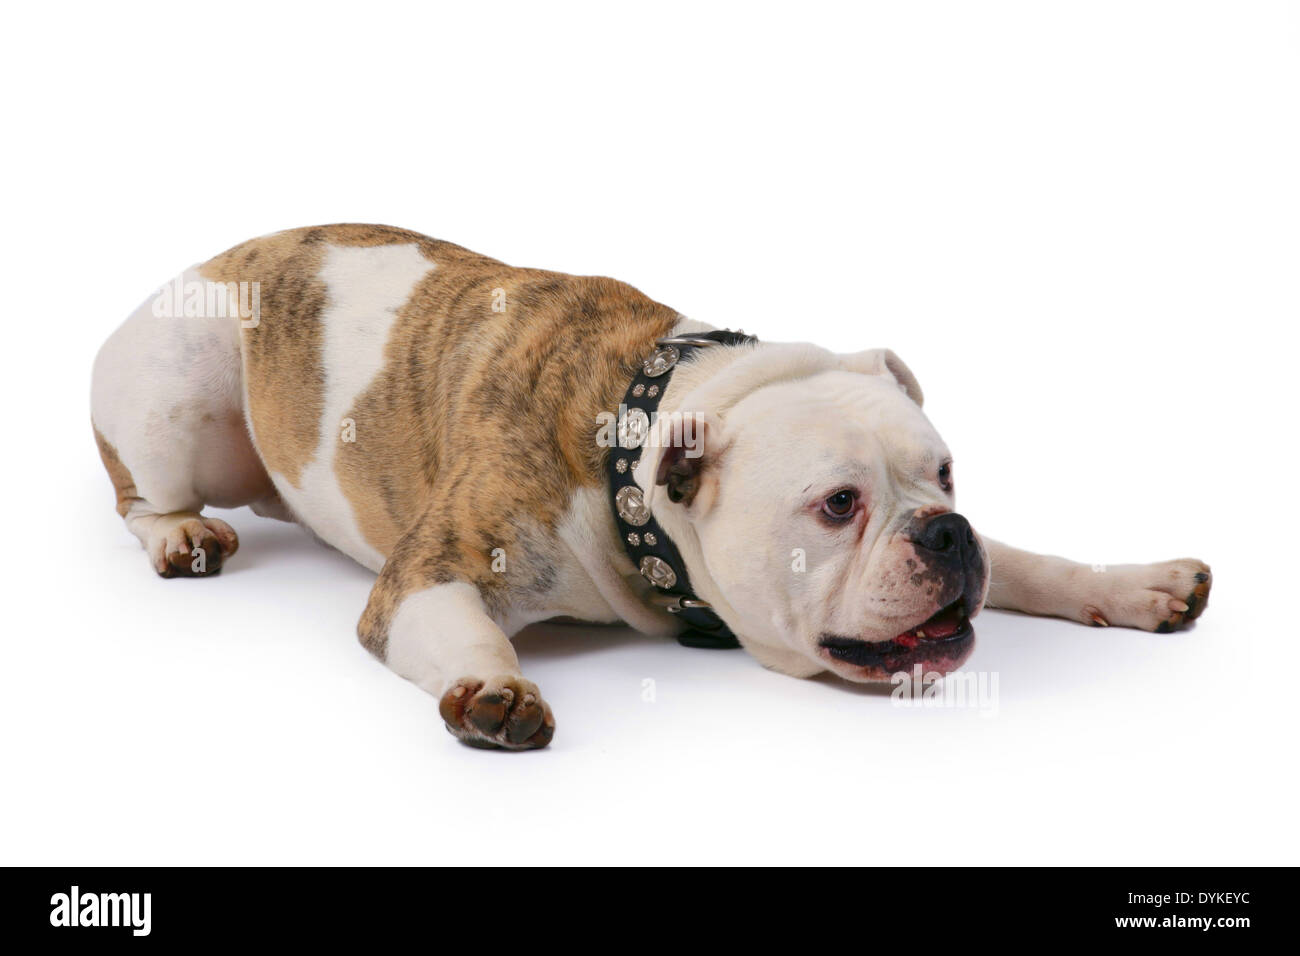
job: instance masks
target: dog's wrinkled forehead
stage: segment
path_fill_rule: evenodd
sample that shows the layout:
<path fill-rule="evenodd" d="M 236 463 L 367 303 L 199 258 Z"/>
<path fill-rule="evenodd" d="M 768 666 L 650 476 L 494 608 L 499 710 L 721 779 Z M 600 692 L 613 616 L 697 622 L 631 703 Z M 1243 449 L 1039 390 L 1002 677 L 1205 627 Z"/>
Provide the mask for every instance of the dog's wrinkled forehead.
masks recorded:
<path fill-rule="evenodd" d="M 770 469 L 807 471 L 810 481 L 824 471 L 836 481 L 853 478 L 843 471 L 887 472 L 887 476 L 905 479 L 914 472 L 926 472 L 948 454 L 944 443 L 918 405 L 890 377 L 829 370 L 802 379 L 770 385 L 753 392 L 731 410 L 728 419 L 738 457 L 763 460 Z"/>

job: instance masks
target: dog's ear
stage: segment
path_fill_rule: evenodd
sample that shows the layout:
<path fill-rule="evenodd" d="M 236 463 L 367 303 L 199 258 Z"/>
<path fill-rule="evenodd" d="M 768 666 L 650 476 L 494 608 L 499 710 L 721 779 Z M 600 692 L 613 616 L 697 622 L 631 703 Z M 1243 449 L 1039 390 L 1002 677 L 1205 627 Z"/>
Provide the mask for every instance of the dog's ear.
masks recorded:
<path fill-rule="evenodd" d="M 647 502 L 662 490 L 670 501 L 688 506 L 696 504 L 706 507 L 713 497 L 710 493 L 700 500 L 700 495 L 706 484 L 706 471 L 715 464 L 721 449 L 721 424 L 715 417 L 699 413 L 675 413 L 657 418 L 656 427 L 651 430 L 649 442 L 642 455 L 642 462 L 637 471 L 637 482 L 648 489 Z"/>
<path fill-rule="evenodd" d="M 883 375 L 891 377 L 912 400 L 919 406 L 923 404 L 923 392 L 915 376 L 902 360 L 891 349 L 874 349 L 842 356 L 842 367 L 847 370 L 864 374 Z"/>

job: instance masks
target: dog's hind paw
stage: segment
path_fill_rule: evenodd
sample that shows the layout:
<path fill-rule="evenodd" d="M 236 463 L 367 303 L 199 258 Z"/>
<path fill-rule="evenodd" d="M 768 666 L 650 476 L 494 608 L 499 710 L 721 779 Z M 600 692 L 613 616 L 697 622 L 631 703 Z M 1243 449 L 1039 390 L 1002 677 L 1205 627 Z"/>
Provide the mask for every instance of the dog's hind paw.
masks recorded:
<path fill-rule="evenodd" d="M 1212 582 L 1210 567 L 1197 559 L 1181 559 L 1154 564 L 1094 569 L 1096 588 L 1091 601 L 1083 607 L 1080 617 L 1083 622 L 1097 626 L 1115 625 L 1165 633 L 1172 632 L 1198 617 L 1205 608 Z"/>
<path fill-rule="evenodd" d="M 469 746 L 518 750 L 542 748 L 550 742 L 554 733 L 555 722 L 549 706 L 542 698 L 536 685 L 518 676 L 504 675 L 485 680 L 469 677 L 456 680 L 440 698 L 439 711 L 450 733 Z"/>

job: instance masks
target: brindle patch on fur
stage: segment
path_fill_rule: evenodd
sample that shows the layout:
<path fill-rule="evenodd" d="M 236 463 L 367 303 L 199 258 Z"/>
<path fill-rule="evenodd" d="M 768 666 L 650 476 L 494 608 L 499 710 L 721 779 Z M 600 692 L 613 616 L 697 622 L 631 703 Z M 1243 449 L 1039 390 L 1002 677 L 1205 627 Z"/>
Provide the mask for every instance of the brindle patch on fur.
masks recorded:
<path fill-rule="evenodd" d="M 319 321 L 327 293 L 318 277 L 323 244 L 364 246 L 416 243 L 434 267 L 396 315 L 386 346 L 384 368 L 347 414 L 356 423 L 356 441 L 340 445 L 334 472 L 367 540 L 388 558 L 358 628 L 363 643 L 381 658 L 385 654 L 388 625 L 403 597 L 453 579 L 475 584 L 492 614 L 529 603 L 554 584 L 555 528 L 578 487 L 603 483 L 606 451 L 595 443 L 598 413 L 615 411 L 638 362 L 679 320 L 678 314 L 617 280 L 515 268 L 450 244 L 387 226 L 338 225 L 297 230 L 245 243 L 206 264 L 203 275 L 219 281 L 260 281 L 261 324 L 243 332 L 250 417 L 266 466 L 294 482 L 316 451 L 324 402 Z M 493 572 L 491 551 L 505 549 L 507 572 Z M 504 290 L 505 312 L 492 309 L 497 289 Z"/>
<path fill-rule="evenodd" d="M 320 357 L 322 334 L 319 319 L 327 300 L 325 285 L 317 276 L 322 260 L 320 243 L 309 238 L 311 230 L 296 230 L 252 240 L 218 255 L 200 267 L 200 274 L 209 281 L 259 284 L 260 313 L 257 325 L 240 329 L 248 417 L 259 453 L 268 471 L 278 473 L 296 487 L 303 468 L 312 461 L 319 441 L 319 421 L 324 405 L 324 373 Z"/>
<path fill-rule="evenodd" d="M 100 455 L 115 490 L 117 500 L 116 509 L 120 516 L 125 518 L 133 501 L 139 500 L 139 495 L 130 471 L 121 460 L 116 448 L 106 440 L 97 428 L 93 428 L 95 438 Z"/>
<path fill-rule="evenodd" d="M 248 416 L 259 451 L 268 471 L 278 472 L 297 488 L 303 468 L 313 460 L 320 440 L 320 418 L 324 408 L 325 374 L 321 361 L 322 336 L 321 317 L 328 305 L 328 288 L 319 275 L 324 259 L 324 246 L 371 246 L 415 243 L 430 261 L 450 250 L 474 254 L 404 229 L 377 225 L 345 224 L 289 230 L 242 243 L 206 262 L 198 271 L 207 280 L 226 283 L 255 282 L 259 283 L 260 312 L 258 324 L 240 329 Z"/>

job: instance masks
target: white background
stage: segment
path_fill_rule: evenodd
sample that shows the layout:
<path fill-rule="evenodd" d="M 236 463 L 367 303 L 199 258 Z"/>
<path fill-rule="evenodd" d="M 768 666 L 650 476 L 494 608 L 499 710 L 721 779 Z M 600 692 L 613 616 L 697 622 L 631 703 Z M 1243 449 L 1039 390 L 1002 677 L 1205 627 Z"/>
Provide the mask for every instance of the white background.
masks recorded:
<path fill-rule="evenodd" d="M 0 675 L 0 863 L 485 863 L 509 866 L 550 862 L 1297 863 L 1294 373 L 1300 251 L 1300 19 L 1273 3 L 886 4 L 498 6 L 365 4 L 224 4 L 197 13 L 175 4 L 13 10 L 3 43 L 5 262 L 3 641 Z M 242 550 L 215 580 L 158 580 L 117 515 L 88 425 L 88 376 L 95 349 L 131 309 L 182 267 L 270 230 L 339 220 L 397 223 L 518 264 L 619 277 L 696 318 L 778 339 L 806 339 L 843 351 L 890 345 L 920 376 L 930 416 L 955 452 L 960 508 L 986 534 L 1096 563 L 1200 556 L 1215 569 L 1210 610 L 1189 633 L 1157 635 L 985 612 L 969 668 L 998 675 L 998 711 L 902 709 L 884 695 L 826 679 L 802 682 L 763 671 L 746 653 L 693 651 L 619 630 L 552 628 L 519 639 L 524 668 L 554 704 L 559 732 L 548 751 L 515 755 L 466 750 L 444 731 L 433 701 L 365 655 L 353 635 L 372 577 L 297 528 L 234 512 Z"/>

